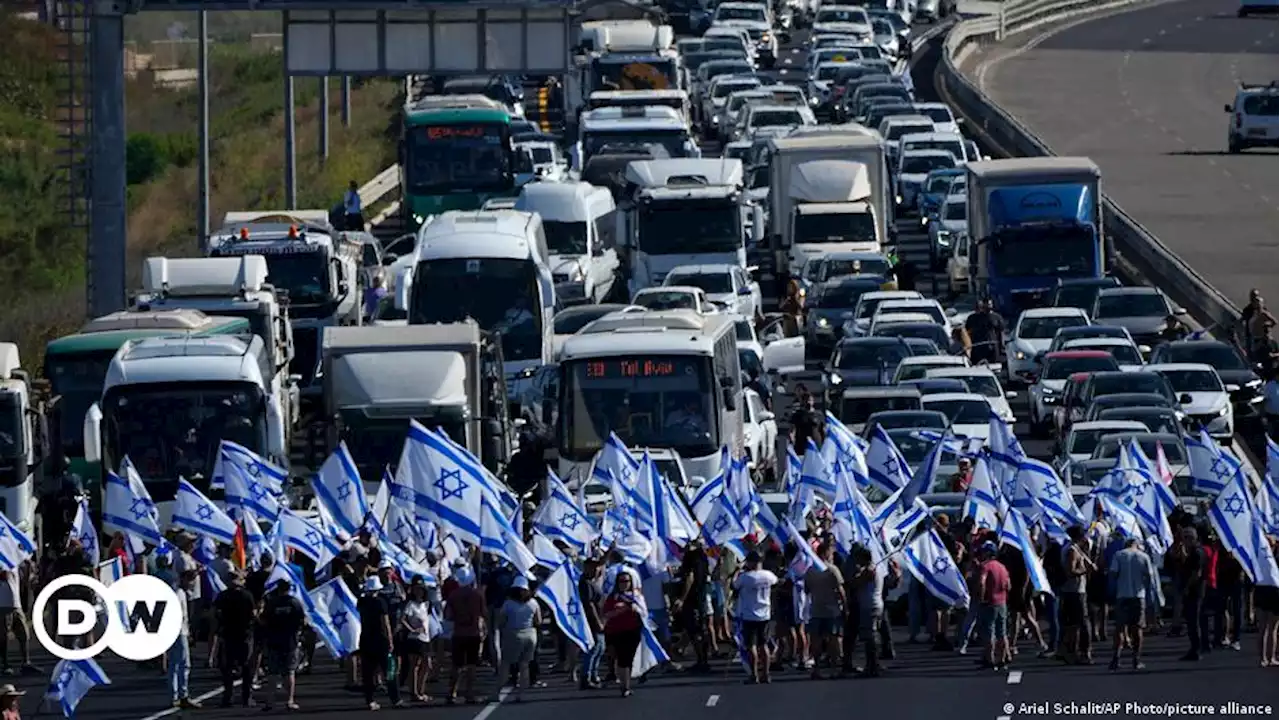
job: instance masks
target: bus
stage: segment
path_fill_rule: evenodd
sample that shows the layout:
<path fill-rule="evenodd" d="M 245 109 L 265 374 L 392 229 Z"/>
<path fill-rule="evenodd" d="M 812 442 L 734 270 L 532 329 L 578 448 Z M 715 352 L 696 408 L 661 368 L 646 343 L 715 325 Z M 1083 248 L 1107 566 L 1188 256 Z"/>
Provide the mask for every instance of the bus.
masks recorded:
<path fill-rule="evenodd" d="M 399 148 L 400 182 L 403 194 L 401 208 L 406 228 L 415 229 L 429 217 L 451 210 L 476 210 L 489 198 L 514 196 L 516 190 L 517 152 L 510 135 L 511 114 L 503 104 L 480 95 L 446 95 L 425 97 L 406 104 Z"/>
<path fill-rule="evenodd" d="M 559 355 L 559 474 L 572 483 L 588 481 L 593 464 L 612 431 L 631 449 L 659 448 L 673 451 L 680 456 L 686 478 L 709 480 L 720 471 L 720 449 L 727 446 L 736 458 L 744 452 L 743 390 L 734 321 L 731 315 L 704 315 L 685 310 L 654 312 L 614 313 L 598 319 L 564 341 Z"/>
<path fill-rule="evenodd" d="M 129 340 L 180 335 L 203 337 L 222 335 L 246 335 L 252 332 L 249 320 L 241 317 L 212 316 L 191 308 L 142 312 L 118 312 L 89 321 L 76 333 L 52 340 L 46 345 L 43 374 L 50 384 L 51 395 L 59 398 L 50 419 L 55 457 L 60 453 L 66 470 L 81 477 L 90 493 L 92 506 L 97 509 L 102 473 L 97 463 L 86 461 L 82 428 L 86 413 L 102 396 L 109 366 L 117 351 Z"/>

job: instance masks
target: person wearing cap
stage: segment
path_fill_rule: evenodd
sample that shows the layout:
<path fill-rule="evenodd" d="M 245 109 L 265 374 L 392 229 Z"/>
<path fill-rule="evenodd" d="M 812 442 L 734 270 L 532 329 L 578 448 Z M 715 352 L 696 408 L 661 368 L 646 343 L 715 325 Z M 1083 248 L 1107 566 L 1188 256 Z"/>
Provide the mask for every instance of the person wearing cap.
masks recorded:
<path fill-rule="evenodd" d="M 379 677 L 385 677 L 385 685 L 394 707 L 403 707 L 395 671 L 390 661 L 393 648 L 392 616 L 387 596 L 383 594 L 384 586 L 379 577 L 371 576 L 365 580 L 364 592 L 357 603 L 361 626 L 359 648 L 364 697 L 369 710 L 378 710 L 381 706 L 373 699 Z"/>
<path fill-rule="evenodd" d="M 275 684 L 268 681 L 271 676 L 280 677 L 286 694 L 286 707 L 290 710 L 300 709 L 295 701 L 296 673 L 299 661 L 298 644 L 300 635 L 306 620 L 305 611 L 300 601 L 290 594 L 291 584 L 290 580 L 279 580 L 264 599 L 260 625 L 262 629 L 263 653 L 266 662 L 267 690 L 264 708 L 269 711 L 273 705 Z"/>
<path fill-rule="evenodd" d="M 223 687 L 221 707 L 231 707 L 234 685 L 237 678 L 241 680 L 241 705 L 249 707 L 252 684 L 255 668 L 249 662 L 257 606 L 252 594 L 245 588 L 243 572 L 233 567 L 226 575 L 227 588 L 219 593 L 213 604 L 213 624 L 212 633 L 220 642 L 219 665 Z"/>
<path fill-rule="evenodd" d="M 200 703 L 190 698 L 189 693 L 190 657 L 190 593 L 198 578 L 197 572 L 193 568 L 178 574 L 178 584 L 175 591 L 179 601 L 178 606 L 181 611 L 180 633 L 167 653 L 168 676 L 173 707 L 184 709 L 197 709 L 201 707 Z"/>
<path fill-rule="evenodd" d="M 980 610 L 979 614 L 986 644 L 985 665 L 1002 670 L 1012 660 L 1008 635 L 1008 599 L 1012 586 L 1008 570 L 997 557 L 997 545 L 991 541 L 984 541 L 979 548 L 978 582 Z"/>
<path fill-rule="evenodd" d="M 26 694 L 26 691 L 18 690 L 12 683 L 0 685 L 0 717 L 3 720 L 21 720 L 20 709 L 20 698 Z"/>
<path fill-rule="evenodd" d="M 426 585 L 422 578 L 415 576 L 409 587 L 407 600 L 400 616 L 401 629 L 404 634 L 403 649 L 410 668 L 410 690 L 414 699 L 420 702 L 430 702 L 425 690 L 425 681 L 430 662 L 430 646 L 433 635 L 432 630 L 433 621 Z"/>
<path fill-rule="evenodd" d="M 517 674 L 514 696 L 516 702 L 522 701 L 523 691 L 530 683 L 530 666 L 536 659 L 538 629 L 541 625 L 540 608 L 532 596 L 528 580 L 523 574 L 517 574 L 513 579 L 506 600 L 498 612 L 496 626 L 500 633 L 500 656 L 503 662 Z"/>
<path fill-rule="evenodd" d="M 481 700 L 474 695 L 475 670 L 479 663 L 482 641 L 487 633 L 485 596 L 475 587 L 475 574 L 470 566 L 464 564 L 454 568 L 453 577 L 457 585 L 445 598 L 445 620 L 453 626 L 450 640 L 452 661 L 447 703 L 452 704 L 457 701 L 460 683 L 466 703 L 473 704 Z"/>

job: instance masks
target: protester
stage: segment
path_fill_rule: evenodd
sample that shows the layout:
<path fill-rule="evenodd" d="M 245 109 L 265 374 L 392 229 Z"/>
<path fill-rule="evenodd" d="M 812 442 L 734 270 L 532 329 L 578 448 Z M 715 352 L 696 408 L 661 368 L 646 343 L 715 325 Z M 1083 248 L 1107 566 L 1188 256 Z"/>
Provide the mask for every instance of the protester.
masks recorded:
<path fill-rule="evenodd" d="M 452 624 L 451 645 L 451 673 L 447 703 L 452 705 L 457 701 L 461 684 L 462 696 L 468 704 L 475 704 L 481 700 L 474 692 L 476 669 L 480 661 L 481 647 L 487 630 L 485 596 L 474 587 L 475 578 L 472 569 L 464 565 L 455 569 L 452 575 L 458 586 L 445 598 L 445 618 Z"/>
<path fill-rule="evenodd" d="M 21 720 L 20 705 L 20 698 L 26 694 L 26 691 L 16 689 L 13 684 L 0 685 L 0 720 Z"/>
<path fill-rule="evenodd" d="M 1185 661 L 1199 661 L 1205 649 L 1201 632 L 1201 617 L 1205 592 L 1205 575 L 1208 563 L 1205 552 L 1198 539 L 1200 535 L 1195 528 L 1187 527 L 1182 529 L 1179 543 L 1173 553 L 1175 558 L 1178 577 L 1178 584 L 1182 589 L 1182 616 L 1189 642 L 1189 650 L 1181 659 Z"/>
<path fill-rule="evenodd" d="M 383 592 L 384 584 L 377 576 L 366 578 L 364 593 L 359 599 L 357 605 L 361 623 L 359 642 L 364 699 L 369 710 L 375 711 L 381 708 L 374 698 L 380 676 L 385 678 L 385 685 L 394 707 L 403 707 L 394 661 L 393 648 L 392 612 L 389 600 Z"/>
<path fill-rule="evenodd" d="M 1112 557 L 1109 566 L 1110 585 L 1114 588 L 1115 608 L 1113 615 L 1116 627 L 1113 643 L 1113 656 L 1108 668 L 1113 671 L 1119 669 L 1122 648 L 1126 640 L 1132 648 L 1132 666 L 1136 670 L 1146 666 L 1141 662 L 1146 611 L 1145 599 L 1152 582 L 1159 580 L 1151 559 L 1141 548 L 1141 542 L 1136 538 L 1129 538 L 1124 545 L 1124 549 Z"/>
<path fill-rule="evenodd" d="M 973 364 L 998 362 L 1001 354 L 1005 324 L 1000 315 L 992 309 L 991 300 L 984 297 L 978 301 L 977 309 L 966 318 L 964 328 L 970 339 L 970 358 Z"/>
<path fill-rule="evenodd" d="M 771 601 L 772 588 L 780 581 L 775 574 L 761 568 L 762 558 L 758 552 L 752 551 L 746 556 L 742 569 L 732 580 L 732 588 L 737 598 L 735 615 L 742 624 L 741 634 L 750 662 L 748 682 L 753 683 L 771 683 L 769 641 L 769 626 L 773 615 Z"/>
<path fill-rule="evenodd" d="M 234 569 L 228 573 L 226 580 L 228 587 L 219 594 L 214 602 L 214 630 L 219 642 L 219 664 L 223 687 L 221 707 L 231 707 L 234 685 L 238 678 L 241 682 L 240 694 L 242 706 L 249 707 L 255 668 L 249 661 L 257 607 L 253 596 L 244 586 L 244 577 L 241 571 Z"/>
<path fill-rule="evenodd" d="M 804 584 L 812 600 L 809 632 L 815 664 L 810 672 L 813 679 L 821 679 L 820 654 L 824 652 L 827 662 L 838 668 L 843 666 L 841 640 L 847 603 L 844 585 L 844 577 L 835 563 L 834 542 L 827 538 L 816 551 L 826 568 L 810 567 L 804 577 Z"/>
<path fill-rule="evenodd" d="M 298 666 L 298 642 L 305 620 L 305 612 L 300 601 L 289 593 L 293 584 L 288 579 L 280 579 L 265 598 L 261 615 L 262 635 L 267 678 L 276 677 L 281 680 L 286 698 L 286 708 L 294 712 L 300 708 L 295 701 L 296 673 Z M 268 711 L 274 706 L 274 684 L 267 683 L 265 707 Z"/>
<path fill-rule="evenodd" d="M 1093 570 L 1089 557 L 1084 528 L 1077 525 L 1066 529 L 1070 541 L 1062 550 L 1062 562 L 1065 580 L 1059 588 L 1062 635 L 1057 657 L 1062 660 L 1079 664 L 1092 664 L 1092 634 L 1086 596 L 1088 577 Z"/>
<path fill-rule="evenodd" d="M 612 589 L 603 605 L 604 632 L 608 649 L 615 664 L 614 670 L 619 682 L 621 695 L 626 698 L 632 696 L 632 666 L 642 638 L 642 625 L 644 621 L 644 612 L 636 591 L 631 573 L 619 573 Z"/>
<path fill-rule="evenodd" d="M 706 672 L 710 670 L 709 659 L 710 643 L 707 626 L 709 600 L 708 595 L 710 568 L 706 553 L 699 539 L 688 543 L 679 572 L 684 587 L 674 608 L 679 615 L 681 627 L 692 645 L 696 655 L 696 662 L 689 670 L 693 672 Z"/>
<path fill-rule="evenodd" d="M 497 617 L 496 627 L 501 633 L 500 641 L 502 661 L 508 665 L 517 676 L 513 700 L 517 702 L 522 701 L 524 689 L 531 684 L 530 674 L 532 665 L 535 661 L 541 616 L 537 602 L 533 599 L 528 580 L 522 575 L 517 575 L 513 580 L 507 599 L 501 607 Z"/>
<path fill-rule="evenodd" d="M 579 687 L 584 690 L 601 688 L 599 669 L 605 650 L 604 623 L 599 611 L 603 597 L 596 584 L 600 576 L 600 561 L 596 558 L 592 557 L 585 560 L 578 586 L 579 596 L 585 619 L 592 638 L 592 647 L 582 654 Z"/>
<path fill-rule="evenodd" d="M 1254 604 L 1258 617 L 1258 628 L 1260 636 L 1260 664 L 1263 668 L 1280 666 L 1280 614 L 1280 588 L 1268 585 L 1257 585 L 1254 589 Z M 1273 558 L 1277 552 L 1277 543 L 1272 537 L 1268 539 Z"/>
<path fill-rule="evenodd" d="M 424 581 L 419 577 L 415 577 L 411 583 L 408 600 L 401 614 L 401 626 L 405 634 L 405 653 L 409 660 L 410 691 L 413 698 L 420 702 L 429 702 L 425 687 L 430 657 L 430 645 L 432 638 L 432 614 Z"/>
<path fill-rule="evenodd" d="M 184 709 L 197 709 L 201 707 L 200 703 L 189 697 L 189 681 L 191 662 L 190 637 L 191 633 L 190 618 L 190 594 L 192 586 L 196 584 L 197 572 L 192 568 L 180 573 L 176 593 L 179 600 L 178 606 L 181 611 L 180 633 L 167 653 L 168 677 L 171 694 L 172 706 Z"/>

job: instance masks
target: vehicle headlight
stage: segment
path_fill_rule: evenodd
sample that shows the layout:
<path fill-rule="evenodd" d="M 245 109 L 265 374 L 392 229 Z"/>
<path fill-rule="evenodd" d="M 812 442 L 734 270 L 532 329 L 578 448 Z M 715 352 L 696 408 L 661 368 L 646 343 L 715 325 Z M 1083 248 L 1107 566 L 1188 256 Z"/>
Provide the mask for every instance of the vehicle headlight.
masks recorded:
<path fill-rule="evenodd" d="M 1225 417 L 1230 411 L 1230 404 L 1223 406 L 1217 413 L 1219 417 Z"/>
<path fill-rule="evenodd" d="M 820 317 L 817 321 L 817 326 L 820 328 L 826 328 L 830 326 L 830 321 L 824 317 Z"/>
<path fill-rule="evenodd" d="M 950 231 L 943 230 L 939 230 L 937 233 L 938 244 L 943 245 L 950 245 L 950 238 L 951 234 Z"/>
<path fill-rule="evenodd" d="M 1014 352 L 1014 358 L 1018 360 L 1024 360 L 1027 356 L 1025 352 L 1020 350 Z"/>
<path fill-rule="evenodd" d="M 1262 385 L 1262 379 L 1256 378 L 1245 383 L 1244 387 L 1251 389 L 1256 389 Z"/>

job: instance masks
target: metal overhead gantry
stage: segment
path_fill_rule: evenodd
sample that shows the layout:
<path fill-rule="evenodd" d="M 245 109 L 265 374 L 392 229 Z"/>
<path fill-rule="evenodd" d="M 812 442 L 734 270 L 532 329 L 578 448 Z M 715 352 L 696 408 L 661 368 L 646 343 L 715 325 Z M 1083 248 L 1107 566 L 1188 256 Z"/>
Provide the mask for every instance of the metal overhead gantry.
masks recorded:
<path fill-rule="evenodd" d="M 92 116 L 90 226 L 88 255 L 89 311 L 95 317 L 122 309 L 126 306 L 126 142 L 124 80 L 124 19 L 127 14 L 150 11 L 258 11 L 283 13 L 287 143 L 292 147 L 292 77 L 503 74 L 560 75 L 567 71 L 571 49 L 576 40 L 572 32 L 574 0 L 471 0 L 423 2 L 412 0 L 60 0 L 64 2 L 86 1 L 91 7 L 89 35 L 94 71 L 90 91 Z M 295 196 L 295 168 L 289 151 L 285 169 L 287 194 L 291 202 Z"/>

